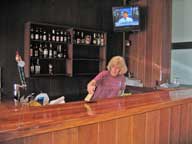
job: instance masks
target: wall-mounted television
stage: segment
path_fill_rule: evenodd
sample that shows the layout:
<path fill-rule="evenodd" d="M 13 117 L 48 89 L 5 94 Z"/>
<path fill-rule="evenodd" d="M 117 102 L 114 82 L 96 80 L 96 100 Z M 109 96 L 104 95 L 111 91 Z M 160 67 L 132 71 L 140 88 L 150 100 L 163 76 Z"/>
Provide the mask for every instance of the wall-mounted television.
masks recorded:
<path fill-rule="evenodd" d="M 128 6 L 116 7 L 112 7 L 113 24 L 114 31 L 139 31 L 141 27 L 140 15 L 141 11 L 139 6 L 135 5 L 136 6 Z"/>

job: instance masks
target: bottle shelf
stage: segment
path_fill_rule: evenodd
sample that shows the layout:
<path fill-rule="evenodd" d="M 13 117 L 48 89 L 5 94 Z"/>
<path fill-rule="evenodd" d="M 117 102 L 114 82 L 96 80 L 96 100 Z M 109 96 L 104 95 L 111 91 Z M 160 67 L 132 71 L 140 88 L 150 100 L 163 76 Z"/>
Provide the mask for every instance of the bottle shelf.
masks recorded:
<path fill-rule="evenodd" d="M 75 73 L 74 76 L 93 76 L 99 74 L 97 73 Z"/>
<path fill-rule="evenodd" d="M 95 57 L 95 59 L 89 58 L 73 58 L 74 61 L 98 61 L 96 62 L 100 61 L 100 59 L 96 59 Z"/>
<path fill-rule="evenodd" d="M 101 45 L 103 46 L 99 45 L 89 44 L 78 44 L 74 43 L 74 46 L 82 46 L 80 47 L 85 46 L 86 48 L 93 47 L 98 48 L 105 47 L 105 45 Z"/>
<path fill-rule="evenodd" d="M 47 41 L 41 40 L 31 40 L 31 43 L 49 43 L 58 44 L 62 44 L 67 45 L 72 43 L 70 42 L 61 42 L 53 41 L 49 41 L 45 40 Z"/>
<path fill-rule="evenodd" d="M 45 77 L 50 76 L 48 77 L 61 76 L 68 76 L 70 75 L 66 74 L 61 73 L 63 74 L 57 73 L 59 74 L 31 74 L 32 77 Z"/>
<path fill-rule="evenodd" d="M 41 62 L 41 60 L 50 61 L 64 61 L 68 59 L 66 58 L 46 58 L 34 57 L 30 57 L 30 59 L 34 60 L 39 59 Z"/>
<path fill-rule="evenodd" d="M 68 26 L 60 26 L 56 25 L 31 22 L 27 22 L 25 25 L 25 29 L 24 56 L 26 64 L 25 73 L 26 77 L 36 77 L 67 76 L 79 76 L 92 75 L 96 74 L 102 70 L 104 70 L 106 65 L 106 41 L 107 36 L 106 32 L 88 29 L 77 28 L 73 28 Z"/>

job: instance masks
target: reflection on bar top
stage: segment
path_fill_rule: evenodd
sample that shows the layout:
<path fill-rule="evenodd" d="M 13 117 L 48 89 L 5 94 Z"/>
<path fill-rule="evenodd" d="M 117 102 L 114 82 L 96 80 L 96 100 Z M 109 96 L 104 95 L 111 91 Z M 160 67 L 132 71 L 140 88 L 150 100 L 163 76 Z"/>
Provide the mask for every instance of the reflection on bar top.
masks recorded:
<path fill-rule="evenodd" d="M 192 98 L 192 89 L 187 89 L 189 90 L 184 89 L 183 90 L 171 91 L 170 90 L 169 95 L 171 99 L 172 100 L 176 100 L 188 98 Z"/>

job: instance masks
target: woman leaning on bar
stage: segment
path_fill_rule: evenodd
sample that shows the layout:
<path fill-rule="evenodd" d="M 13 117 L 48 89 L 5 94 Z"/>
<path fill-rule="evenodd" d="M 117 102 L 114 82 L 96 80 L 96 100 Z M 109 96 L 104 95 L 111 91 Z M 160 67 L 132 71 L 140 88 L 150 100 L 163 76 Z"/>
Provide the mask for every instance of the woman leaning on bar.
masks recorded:
<path fill-rule="evenodd" d="M 123 94 L 126 86 L 125 80 L 126 80 L 124 75 L 127 71 L 127 67 L 124 58 L 120 56 L 115 56 L 113 57 L 112 57 L 107 66 L 107 70 L 105 70 L 101 72 L 94 78 L 88 83 L 87 88 L 88 94 L 91 94 L 92 96 L 91 100 L 96 100 L 106 98 L 111 98 L 117 96 L 119 96 Z"/>

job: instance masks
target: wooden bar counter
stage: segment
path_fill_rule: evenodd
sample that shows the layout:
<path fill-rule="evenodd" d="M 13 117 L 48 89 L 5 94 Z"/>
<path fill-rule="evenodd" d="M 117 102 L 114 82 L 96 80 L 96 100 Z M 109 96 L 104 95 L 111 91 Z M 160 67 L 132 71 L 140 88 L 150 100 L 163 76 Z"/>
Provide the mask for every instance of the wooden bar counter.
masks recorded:
<path fill-rule="evenodd" d="M 94 103 L 86 103 L 82 101 L 78 102 L 74 102 L 58 105 L 52 105 L 39 107 L 21 106 L 15 106 L 9 103 L 0 105 L 0 143 L 5 144 L 192 144 L 192 89 L 183 89 L 181 90 L 169 90 L 152 92 L 140 94 L 136 94 L 128 96 L 116 98 L 101 100 Z"/>

